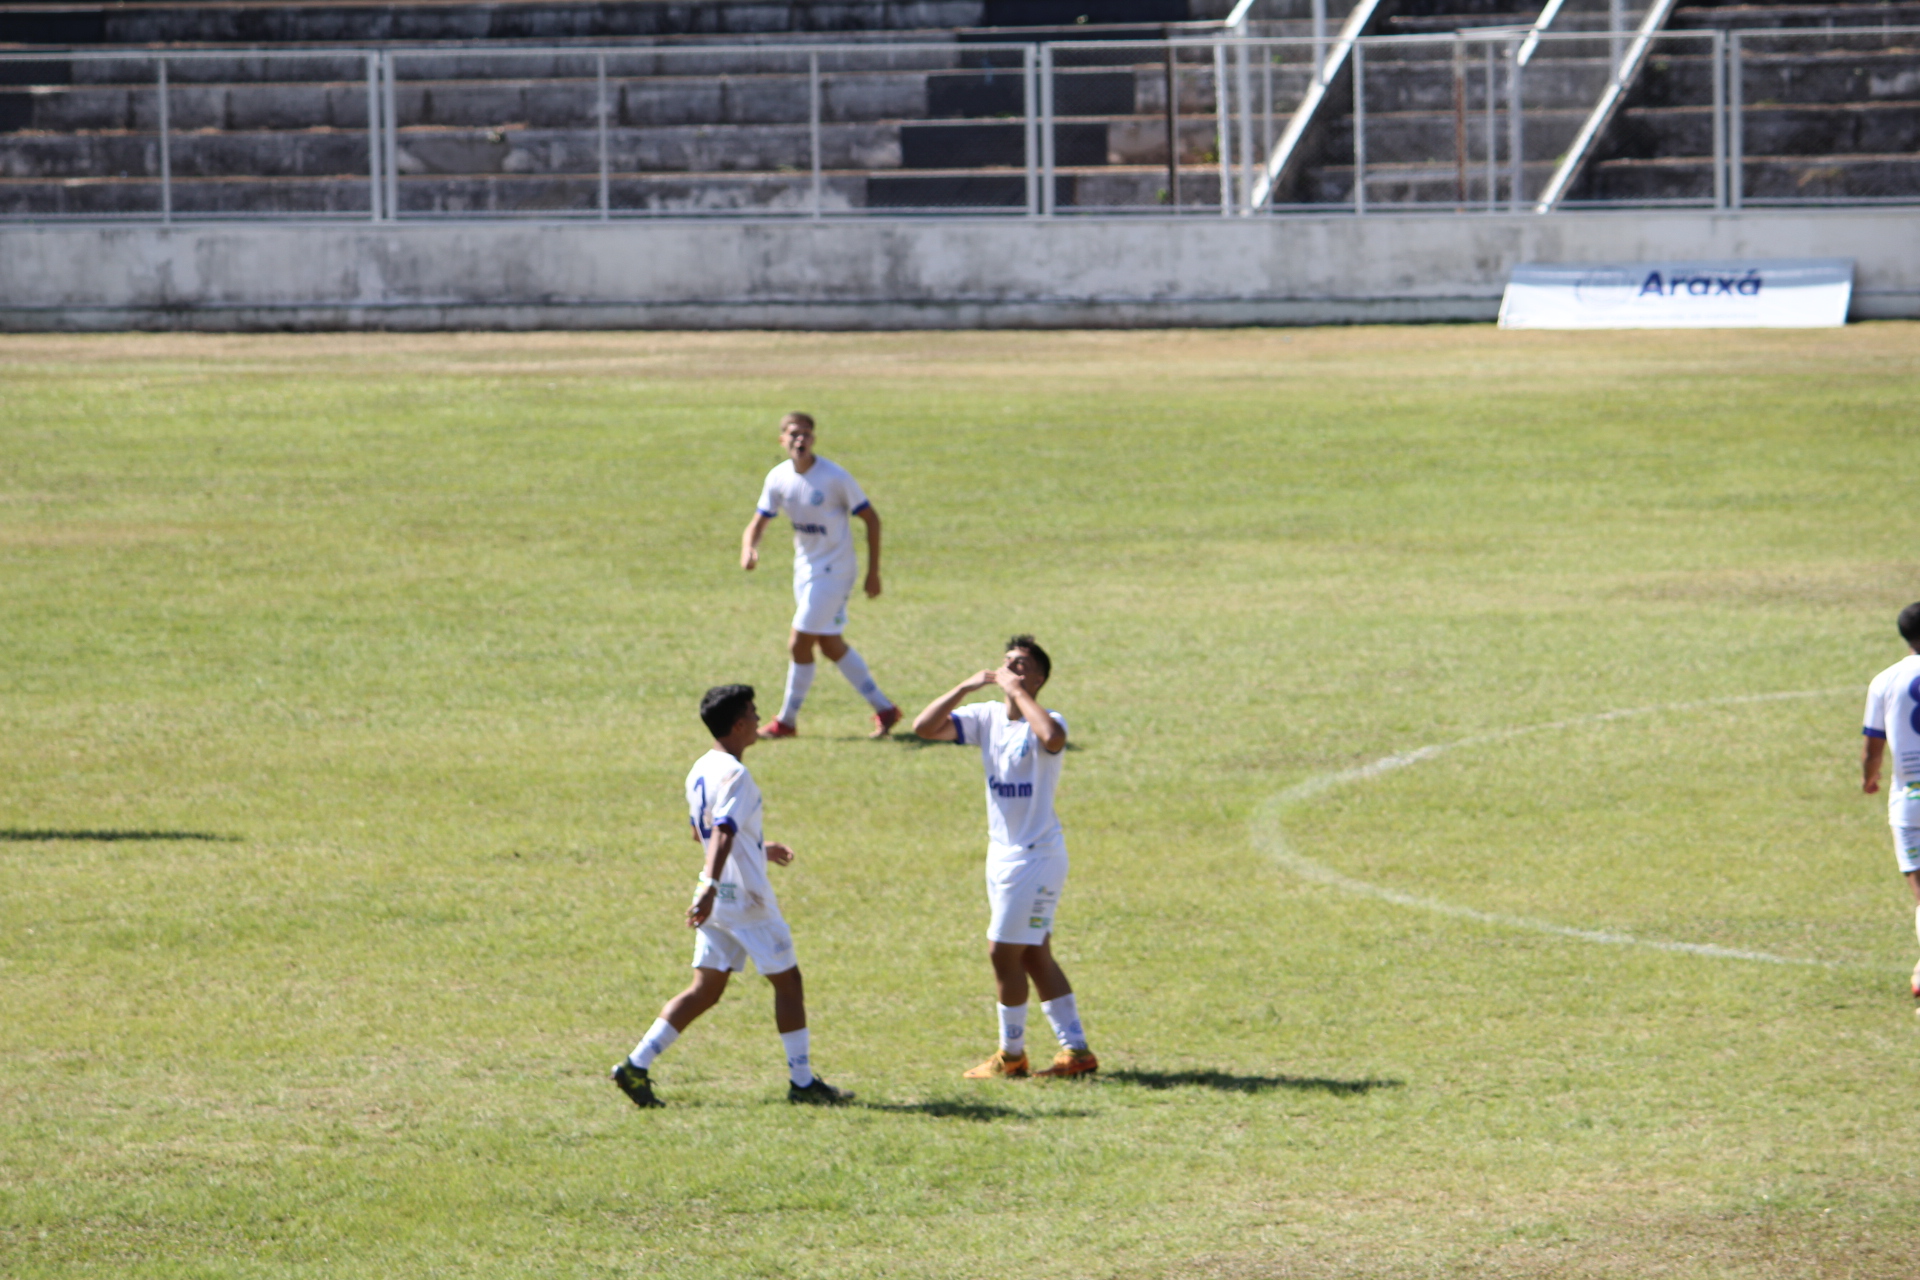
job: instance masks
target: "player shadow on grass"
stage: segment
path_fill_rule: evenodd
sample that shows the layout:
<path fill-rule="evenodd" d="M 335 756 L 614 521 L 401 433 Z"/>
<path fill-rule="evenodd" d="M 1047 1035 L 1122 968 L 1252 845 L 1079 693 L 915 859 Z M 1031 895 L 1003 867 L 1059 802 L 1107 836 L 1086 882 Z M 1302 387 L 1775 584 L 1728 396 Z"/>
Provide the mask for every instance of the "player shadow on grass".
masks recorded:
<path fill-rule="evenodd" d="M 1374 1079 L 1346 1080 L 1322 1077 L 1270 1076 L 1243 1076 L 1221 1071 L 1195 1071 L 1161 1072 L 1126 1070 L 1102 1072 L 1103 1079 L 1158 1090 L 1181 1088 L 1209 1088 L 1217 1091 L 1253 1094 L 1281 1090 L 1300 1092 L 1322 1092 L 1341 1096 L 1362 1095 L 1378 1089 L 1402 1088 L 1405 1082 L 1395 1079 Z"/>
<path fill-rule="evenodd" d="M 163 830 L 80 830 L 0 828 L 0 842 L 44 842 L 189 841 L 239 843 L 243 837 L 202 832 Z"/>
<path fill-rule="evenodd" d="M 981 1123 L 1005 1120 L 1023 1120 L 1065 1118 L 1087 1118 L 1095 1113 L 1084 1110 L 1056 1110 L 1033 1111 L 970 1100 L 938 1099 L 915 1103 L 881 1103 L 871 1102 L 858 1104 L 865 1109 L 896 1114 L 917 1114 L 939 1119 L 958 1119 Z"/>

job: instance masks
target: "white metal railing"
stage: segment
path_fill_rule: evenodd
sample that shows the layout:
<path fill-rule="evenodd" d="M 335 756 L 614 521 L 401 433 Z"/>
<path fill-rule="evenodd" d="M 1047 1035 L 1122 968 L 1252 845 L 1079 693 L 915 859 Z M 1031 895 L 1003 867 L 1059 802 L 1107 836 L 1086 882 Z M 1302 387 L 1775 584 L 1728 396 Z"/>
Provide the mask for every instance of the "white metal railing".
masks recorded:
<path fill-rule="evenodd" d="M 1402 209 L 1545 213 L 1566 206 L 1641 72 L 1657 52 L 1705 67 L 1693 94 L 1674 109 L 1706 126 L 1671 156 L 1692 186 L 1611 199 L 1616 204 L 1738 209 L 1759 202 L 1920 202 L 1920 159 L 1868 194 L 1787 195 L 1753 190 L 1748 176 L 1777 161 L 1749 155 L 1747 75 L 1810 40 L 1854 41 L 1889 59 L 1920 42 L 1920 28 L 1660 32 L 1670 0 L 1654 0 L 1623 48 L 1622 0 L 1555 0 L 1533 25 L 1404 36 L 1364 35 L 1374 0 L 1359 0 L 1336 35 L 1255 36 L 1246 21 L 1200 33 L 1187 26 L 1158 41 L 739 45 L 691 48 L 571 45 L 507 49 L 425 46 L 283 50 L 109 50 L 0 53 L 0 63 L 61 62 L 74 70 L 64 91 L 123 95 L 126 128 L 74 133 L 73 152 L 94 167 L 36 176 L 10 157 L 11 136 L 0 132 L 0 203 L 42 187 L 139 190 L 139 207 L 46 209 L 0 204 L 7 219 L 335 217 L 378 222 L 480 216 L 610 219 L 649 216 L 847 217 L 942 213 L 1040 218 L 1145 213 L 1242 217 L 1306 212 L 1368 215 Z M 332 116 L 316 131 L 282 123 L 288 150 L 332 148 L 332 168 L 292 175 L 215 169 L 221 141 L 202 102 L 228 68 L 246 64 L 254 80 L 218 84 L 217 93 L 269 92 L 303 59 L 332 76 L 327 110 L 342 113 L 357 94 L 364 116 Z M 503 103 L 495 125 L 448 125 L 429 113 L 434 98 Z M 223 207 L 212 200 L 248 177 L 290 192 L 283 207 Z M 1000 110 L 942 115 L 929 96 L 942 76 Z M 1452 110 L 1406 111 L 1414 83 L 1452 85 Z M 646 105 L 703 95 L 720 105 L 656 120 Z M 547 98 L 547 124 L 510 114 Z M 1588 30 L 1553 30 L 1577 5 Z M 41 129 L 32 146 L 59 149 Z"/>

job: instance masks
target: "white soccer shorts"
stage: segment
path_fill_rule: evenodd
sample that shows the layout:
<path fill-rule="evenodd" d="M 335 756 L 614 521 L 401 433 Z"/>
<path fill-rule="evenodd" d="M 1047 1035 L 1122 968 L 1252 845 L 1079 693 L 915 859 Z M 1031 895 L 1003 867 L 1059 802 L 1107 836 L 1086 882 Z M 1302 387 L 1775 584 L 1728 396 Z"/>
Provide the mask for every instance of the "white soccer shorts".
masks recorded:
<path fill-rule="evenodd" d="M 797 606 L 792 625 L 793 630 L 811 635 L 840 635 L 847 626 L 847 608 L 852 592 L 852 574 L 850 570 L 844 577 L 837 575 L 817 577 L 804 582 L 796 580 L 794 589 Z"/>
<path fill-rule="evenodd" d="M 744 973 L 748 959 L 762 976 L 784 972 L 797 966 L 797 956 L 790 931 L 784 921 L 777 918 L 765 923 L 727 928 L 708 923 L 698 928 L 692 968 Z"/>
<path fill-rule="evenodd" d="M 991 915 L 987 933 L 988 941 L 1036 946 L 1045 941 L 1053 928 L 1056 910 L 1065 885 L 1069 863 L 1063 846 L 1052 852 L 1032 853 L 1018 860 L 988 858 L 986 877 Z"/>
<path fill-rule="evenodd" d="M 1892 829 L 1897 863 L 1902 874 L 1920 871 L 1920 827 L 1904 826 L 1894 826 Z"/>

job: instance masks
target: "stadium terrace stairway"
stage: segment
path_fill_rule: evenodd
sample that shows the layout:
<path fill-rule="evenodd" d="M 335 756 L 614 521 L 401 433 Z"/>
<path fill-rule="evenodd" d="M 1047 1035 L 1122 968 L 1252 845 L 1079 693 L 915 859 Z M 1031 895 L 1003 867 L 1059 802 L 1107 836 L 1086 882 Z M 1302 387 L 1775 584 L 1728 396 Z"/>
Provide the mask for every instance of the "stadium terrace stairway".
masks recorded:
<path fill-rule="evenodd" d="M 1738 190 L 1742 199 L 1768 202 L 1910 200 L 1920 191 L 1920 37 L 1888 38 L 1859 29 L 1920 25 L 1920 3 L 1719 3 L 1715 0 L 1694 0 L 1674 10 L 1668 30 L 1738 32 Z M 1571 202 L 1620 200 L 1698 202 L 1713 198 L 1712 50 L 1703 42 L 1661 50 L 1651 59 L 1569 195 Z M 1749 34 L 1784 28 L 1787 34 Z"/>

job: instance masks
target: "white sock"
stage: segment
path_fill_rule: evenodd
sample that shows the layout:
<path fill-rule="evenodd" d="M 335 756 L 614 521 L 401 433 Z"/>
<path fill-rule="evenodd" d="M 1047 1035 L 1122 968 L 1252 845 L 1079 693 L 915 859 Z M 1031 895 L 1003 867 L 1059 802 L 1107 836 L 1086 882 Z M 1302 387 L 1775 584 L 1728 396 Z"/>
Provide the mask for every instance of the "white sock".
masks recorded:
<path fill-rule="evenodd" d="M 681 1033 L 663 1018 L 658 1018 L 652 1025 L 628 1058 L 629 1063 L 636 1068 L 643 1070 L 648 1069 L 654 1060 L 677 1040 Z"/>
<path fill-rule="evenodd" d="M 1053 1000 L 1042 1002 L 1042 1007 L 1060 1044 L 1065 1048 L 1080 1052 L 1086 1052 L 1088 1045 L 1077 1010 L 1075 996 L 1071 993 Z"/>
<path fill-rule="evenodd" d="M 812 683 L 816 668 L 814 663 L 799 664 L 790 661 L 786 683 L 784 701 L 777 719 L 790 726 L 796 725 L 799 712 Z"/>
<path fill-rule="evenodd" d="M 815 1077 L 810 1064 L 810 1035 L 808 1029 L 804 1028 L 796 1031 L 779 1033 L 785 1051 L 792 1084 L 803 1088 L 812 1083 Z"/>
<path fill-rule="evenodd" d="M 1920 905 L 1916 905 L 1916 932 L 1917 936 L 1920 936 Z"/>
<path fill-rule="evenodd" d="M 871 704 L 878 713 L 894 705 L 874 682 L 874 674 L 866 669 L 866 658 L 861 658 L 859 649 L 850 649 L 832 666 L 837 666 L 857 694 Z"/>
<path fill-rule="evenodd" d="M 1000 1029 L 1000 1048 L 1011 1057 L 1025 1054 L 1025 1030 L 1028 1004 L 1011 1007 L 997 1004 Z"/>
<path fill-rule="evenodd" d="M 861 655 L 850 646 L 836 664 L 849 683 L 879 712 L 894 706 L 879 688 Z"/>

